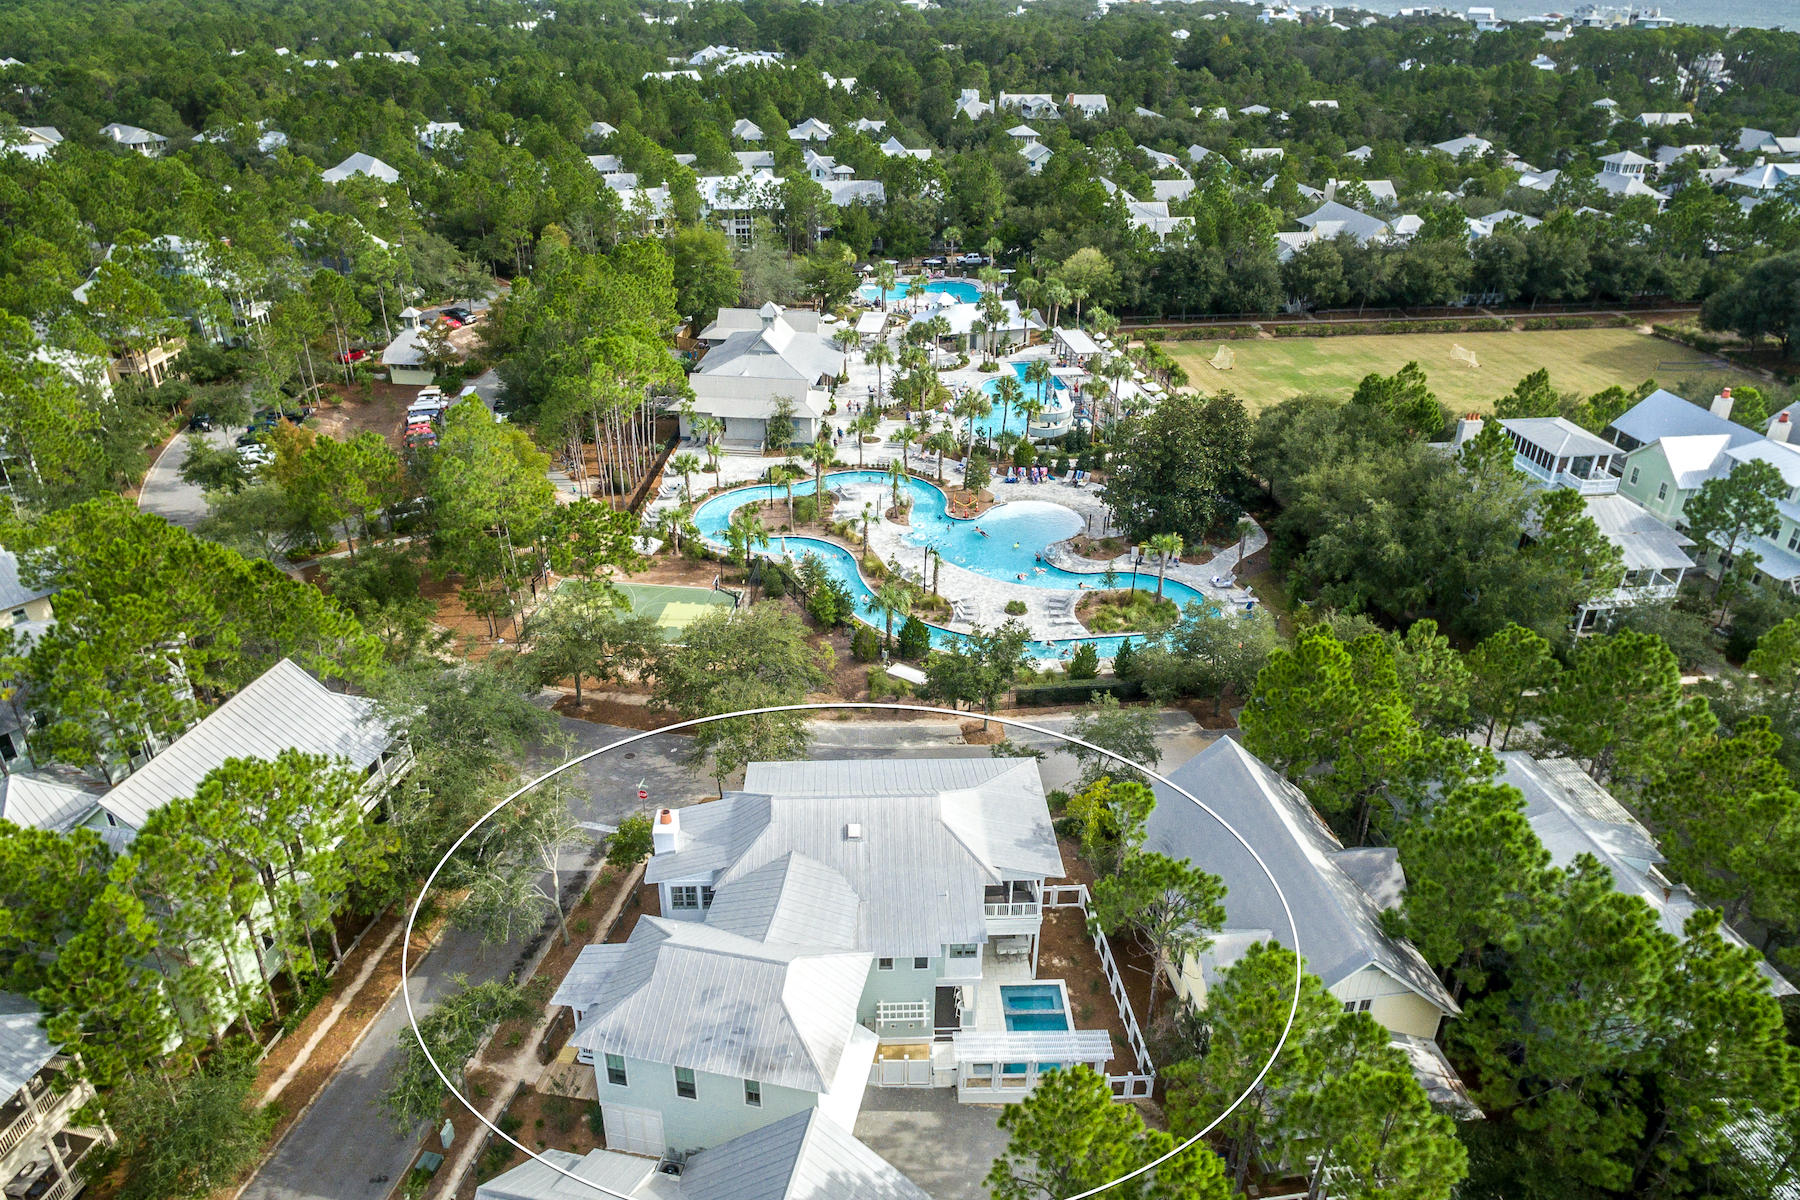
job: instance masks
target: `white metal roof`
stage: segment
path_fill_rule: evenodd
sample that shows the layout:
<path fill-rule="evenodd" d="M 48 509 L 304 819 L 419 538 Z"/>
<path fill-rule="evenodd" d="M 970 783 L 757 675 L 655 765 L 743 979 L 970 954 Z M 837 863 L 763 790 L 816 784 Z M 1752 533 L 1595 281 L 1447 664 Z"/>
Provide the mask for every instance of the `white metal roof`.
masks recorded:
<path fill-rule="evenodd" d="M 789 853 L 719 887 L 705 919 L 713 927 L 759 941 L 847 950 L 854 948 L 859 919 L 859 898 L 841 874 L 801 854 Z"/>
<path fill-rule="evenodd" d="M 597 987 L 571 1043 L 599 1055 L 605 1053 L 820 1093 L 828 1090 L 856 1023 L 858 1003 L 870 970 L 870 955 L 858 952 L 809 952 L 802 948 L 762 943 L 697 922 L 644 916 Z"/>
<path fill-rule="evenodd" d="M 397 170 L 374 156 L 361 152 L 357 152 L 348 156 L 336 166 L 322 172 L 321 177 L 325 182 L 334 183 L 358 174 L 368 176 L 387 183 L 397 182 L 399 176 Z"/>
<path fill-rule="evenodd" d="M 1617 447 L 1562 417 L 1505 418 L 1501 422 L 1502 427 L 1547 451 L 1553 458 L 1565 456 L 1609 457 L 1619 452 Z"/>
<path fill-rule="evenodd" d="M 285 749 L 345 760 L 357 770 L 366 770 L 395 740 L 392 731 L 376 713 L 373 701 L 330 691 L 290 659 L 284 658 L 100 799 L 101 806 L 127 826 L 138 830 L 153 811 L 174 799 L 192 795 L 205 776 L 231 758 L 275 759 Z"/>
<path fill-rule="evenodd" d="M 1258 852 L 1285 894 L 1300 938 L 1291 948 L 1305 958 L 1308 968 L 1330 988 L 1371 963 L 1451 1016 L 1459 1008 L 1414 946 L 1385 932 L 1379 907 L 1336 859 L 1345 851 L 1303 794 L 1230 738 L 1222 738 L 1174 771 L 1170 778 L 1211 806 Z M 1203 810 L 1179 794 L 1159 786 L 1156 805 L 1148 821 L 1145 848 L 1180 858 L 1222 878 L 1227 888 L 1225 930 L 1263 930 L 1285 946 L 1290 942 L 1289 921 L 1269 878 L 1244 847 Z"/>
<path fill-rule="evenodd" d="M 1655 443 L 1667 461 L 1676 486 L 1684 490 L 1695 489 L 1708 479 L 1722 473 L 1725 468 L 1724 456 L 1731 444 L 1731 436 L 1724 434 L 1664 436 Z"/>
<path fill-rule="evenodd" d="M 0 817 L 22 827 L 61 832 L 65 832 L 98 805 L 99 796 L 78 787 L 29 774 L 9 772 L 0 781 Z"/>
<path fill-rule="evenodd" d="M 477 1200 L 601 1200 L 606 1195 L 569 1178 L 553 1168 L 559 1168 L 618 1194 L 633 1196 L 656 1174 L 658 1159 L 600 1149 L 592 1150 L 584 1156 L 560 1149 L 546 1149 L 538 1152 L 539 1158 L 530 1159 L 479 1186 L 476 1193 Z"/>
<path fill-rule="evenodd" d="M 1067 328 L 1059 327 L 1054 330 L 1054 338 L 1065 346 L 1070 354 L 1085 356 L 1099 353 L 1099 348 L 1087 333 L 1077 328 Z"/>
<path fill-rule="evenodd" d="M 817 1108 L 794 1115 L 694 1155 L 683 1168 L 679 1189 L 668 1194 L 681 1200 L 930 1200 L 925 1192 Z"/>
<path fill-rule="evenodd" d="M 1759 437 L 1757 432 L 1712 413 L 1707 407 L 1693 403 L 1667 390 L 1657 389 L 1615 419 L 1609 428 L 1645 444 L 1675 436 L 1698 435 L 1725 435 L 1732 446 L 1740 445 Z"/>
<path fill-rule="evenodd" d="M 962 1031 L 953 1036 L 955 1062 L 960 1063 L 1026 1060 L 1044 1062 L 1103 1062 L 1114 1056 L 1110 1033 L 1102 1028 L 1058 1031 Z"/>
<path fill-rule="evenodd" d="M 56 590 L 52 587 L 28 585 L 22 580 L 19 570 L 19 559 L 16 553 L 0 549 L 0 610 L 10 610 L 18 608 L 34 600 L 50 597 Z"/>
<path fill-rule="evenodd" d="M 1615 494 L 1583 496 L 1584 507 L 1603 535 L 1620 550 L 1624 565 L 1629 570 L 1665 570 L 1694 566 L 1684 548 L 1695 544 L 1693 540 L 1675 530 L 1628 497 Z"/>
<path fill-rule="evenodd" d="M 56 1056 L 57 1050 L 40 1026 L 41 1010 L 35 1002 L 17 993 L 0 992 L 0 1097 L 10 1097 L 21 1089 Z"/>
<path fill-rule="evenodd" d="M 720 888 L 794 852 L 841 874 L 860 900 L 856 946 L 882 956 L 936 955 L 943 945 L 985 941 L 984 887 L 1011 878 L 1056 878 L 1065 873 L 1034 759 L 888 759 L 750 764 L 744 789 L 715 803 L 682 809 L 676 850 L 654 856 L 646 868 L 646 881 L 710 879 Z M 861 836 L 846 836 L 853 824 Z"/>

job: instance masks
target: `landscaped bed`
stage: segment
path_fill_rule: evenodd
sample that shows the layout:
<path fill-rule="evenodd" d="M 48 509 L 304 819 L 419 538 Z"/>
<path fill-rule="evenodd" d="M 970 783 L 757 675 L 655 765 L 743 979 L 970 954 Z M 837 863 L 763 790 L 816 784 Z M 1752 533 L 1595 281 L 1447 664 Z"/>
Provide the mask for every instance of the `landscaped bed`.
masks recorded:
<path fill-rule="evenodd" d="M 1102 634 L 1133 632 L 1156 632 L 1173 625 L 1179 618 L 1179 607 L 1170 599 L 1158 600 L 1153 592 L 1139 589 L 1100 592 L 1084 595 L 1077 606 L 1076 617 L 1091 631 Z"/>

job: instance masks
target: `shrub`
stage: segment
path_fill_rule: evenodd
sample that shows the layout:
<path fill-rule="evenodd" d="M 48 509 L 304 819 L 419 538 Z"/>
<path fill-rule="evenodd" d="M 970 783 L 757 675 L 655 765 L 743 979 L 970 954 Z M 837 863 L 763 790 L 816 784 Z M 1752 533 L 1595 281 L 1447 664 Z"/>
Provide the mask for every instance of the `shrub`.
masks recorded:
<path fill-rule="evenodd" d="M 911 661 L 922 660 L 928 652 L 930 639 L 929 627 L 916 616 L 909 616 L 901 627 L 898 637 L 898 651 L 901 658 Z"/>
<path fill-rule="evenodd" d="M 1099 672 L 1098 666 L 1099 658 L 1097 649 L 1092 642 L 1083 642 L 1073 653 L 1068 663 L 1068 677 L 1072 680 L 1093 679 L 1097 677 Z"/>
<path fill-rule="evenodd" d="M 1023 686 L 1015 689 L 1015 700 L 1021 707 L 1050 706 L 1087 703 L 1095 693 L 1108 693 L 1121 700 L 1135 699 L 1142 694 L 1141 684 L 1136 681 L 1111 678 L 1043 685 Z"/>
<path fill-rule="evenodd" d="M 871 626 L 858 624 L 852 633 L 851 650 L 853 659 L 860 662 L 874 662 L 880 657 L 879 635 Z"/>
<path fill-rule="evenodd" d="M 795 497 L 795 522 L 801 524 L 810 523 L 816 520 L 819 506 L 817 498 L 811 495 Z"/>
<path fill-rule="evenodd" d="M 990 459 L 984 451 L 978 450 L 968 458 L 965 468 L 965 483 L 970 490 L 978 492 L 990 483 L 992 471 Z"/>
<path fill-rule="evenodd" d="M 788 589 L 784 571 L 773 569 L 763 571 L 761 585 L 765 596 L 778 599 L 786 595 Z"/>
<path fill-rule="evenodd" d="M 1037 455 L 1036 449 L 1028 439 L 1021 437 L 1013 448 L 1012 457 L 1014 464 L 1021 469 L 1030 467 L 1035 463 Z"/>
<path fill-rule="evenodd" d="M 1025 602 L 1021 600 L 1015 599 L 1007 602 L 1005 606 L 1006 615 L 1017 616 L 1025 614 L 1027 610 L 1027 606 Z"/>
<path fill-rule="evenodd" d="M 871 667 L 868 672 L 868 683 L 869 699 L 876 701 L 881 701 L 912 698 L 914 694 L 912 686 L 906 681 L 895 678 L 879 667 Z"/>
<path fill-rule="evenodd" d="M 1122 680 L 1136 680 L 1138 673 L 1138 653 L 1132 641 L 1128 638 L 1121 645 L 1114 658 L 1113 671 L 1115 676 Z"/>

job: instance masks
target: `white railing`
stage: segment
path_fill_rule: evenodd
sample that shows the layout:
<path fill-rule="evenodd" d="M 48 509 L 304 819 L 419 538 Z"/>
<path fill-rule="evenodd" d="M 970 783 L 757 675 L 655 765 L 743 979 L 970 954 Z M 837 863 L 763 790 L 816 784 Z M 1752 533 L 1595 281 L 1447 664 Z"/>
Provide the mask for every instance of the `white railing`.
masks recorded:
<path fill-rule="evenodd" d="M 877 1026 L 897 1024 L 924 1024 L 928 1018 L 928 1001 L 878 1001 L 876 1007 L 876 1020 Z"/>
<path fill-rule="evenodd" d="M 1125 1026 L 1128 1045 L 1136 1059 L 1137 1073 L 1107 1077 L 1117 1099 L 1147 1097 L 1154 1085 L 1155 1070 L 1108 940 L 1102 932 L 1094 931 L 1092 937 L 1112 996 Z M 1045 908 L 1077 908 L 1087 917 L 1090 895 L 1085 884 L 1047 885 L 1043 888 L 1043 903 Z"/>
<path fill-rule="evenodd" d="M 1010 901 L 1006 902 L 985 902 L 985 915 L 990 918 L 1035 917 L 1041 915 L 1041 905 L 1036 901 Z"/>
<path fill-rule="evenodd" d="M 28 1103 L 24 1108 L 0 1134 L 0 1156 L 9 1153 L 21 1143 L 24 1139 L 38 1124 L 39 1114 L 35 1105 Z"/>

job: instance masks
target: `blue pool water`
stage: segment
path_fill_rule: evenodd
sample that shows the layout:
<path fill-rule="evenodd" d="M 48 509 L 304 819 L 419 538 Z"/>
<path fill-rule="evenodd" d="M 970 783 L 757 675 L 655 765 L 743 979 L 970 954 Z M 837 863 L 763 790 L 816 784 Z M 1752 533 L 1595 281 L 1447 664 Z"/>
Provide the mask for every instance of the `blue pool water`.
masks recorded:
<path fill-rule="evenodd" d="M 945 279 L 926 282 L 924 290 L 928 293 L 947 294 L 959 302 L 972 303 L 979 299 L 980 289 L 974 282 L 960 279 Z M 865 284 L 858 291 L 865 303 L 878 303 L 882 297 L 879 285 Z M 888 289 L 886 299 L 891 303 L 904 300 L 908 293 L 907 283 L 901 282 Z"/>
<path fill-rule="evenodd" d="M 1061 987 L 1054 984 L 1001 986 L 1000 991 L 1006 1028 L 1012 1031 L 1054 1031 L 1069 1030 L 1071 1026 Z"/>
<path fill-rule="evenodd" d="M 1002 415 L 1003 404 L 998 398 L 999 378 L 982 383 L 982 391 L 994 399 L 986 417 L 975 419 L 976 430 L 984 437 L 991 438 L 1002 432 L 1020 433 L 1026 428 L 1026 417 L 1015 408 Z M 1051 385 L 1045 389 L 1043 399 L 1050 409 L 1054 409 L 1069 402 L 1067 395 L 1068 385 L 1064 379 L 1053 378 Z M 1038 385 L 1025 380 L 1027 364 L 1016 362 L 1011 365 L 1023 388 L 1025 398 L 1034 399 L 1038 397 Z"/>
<path fill-rule="evenodd" d="M 1100 586 L 1099 575 L 1072 572 L 1035 560 L 1044 547 L 1080 531 L 1084 521 L 1070 509 L 1047 501 L 1020 501 L 998 506 L 972 521 L 949 517 L 945 493 L 927 481 L 910 477 L 905 484 L 913 504 L 906 542 L 917 549 L 918 560 L 905 555 L 905 566 L 921 566 L 927 548 L 935 548 L 944 560 L 990 577 L 1027 586 L 1061 590 Z M 856 555 L 839 545 L 810 537 L 774 535 L 760 554 L 816 555 L 830 575 L 848 588 L 857 601 L 859 618 L 870 624 L 879 624 L 868 603 L 873 593 L 858 568 Z M 693 516 L 703 538 L 713 547 L 724 550 L 731 513 L 747 504 L 785 498 L 786 489 L 759 484 L 722 493 L 703 502 Z M 1030 642 L 1030 654 L 1041 659 L 1064 657 L 1078 643 L 1092 642 L 1102 658 L 1112 657 L 1129 634 Z M 885 471 L 856 470 L 826 474 L 826 489 L 872 486 L 881 489 L 883 509 L 891 488 Z M 1182 607 L 1194 602 L 1211 609 L 1214 603 L 1190 586 L 1168 579 L 1163 596 Z M 1154 592 L 1157 586 L 1154 572 L 1120 572 L 1115 585 Z M 930 637 L 934 646 L 949 646 L 964 636 L 933 625 Z M 812 494 L 811 479 L 794 483 L 795 496 Z"/>

